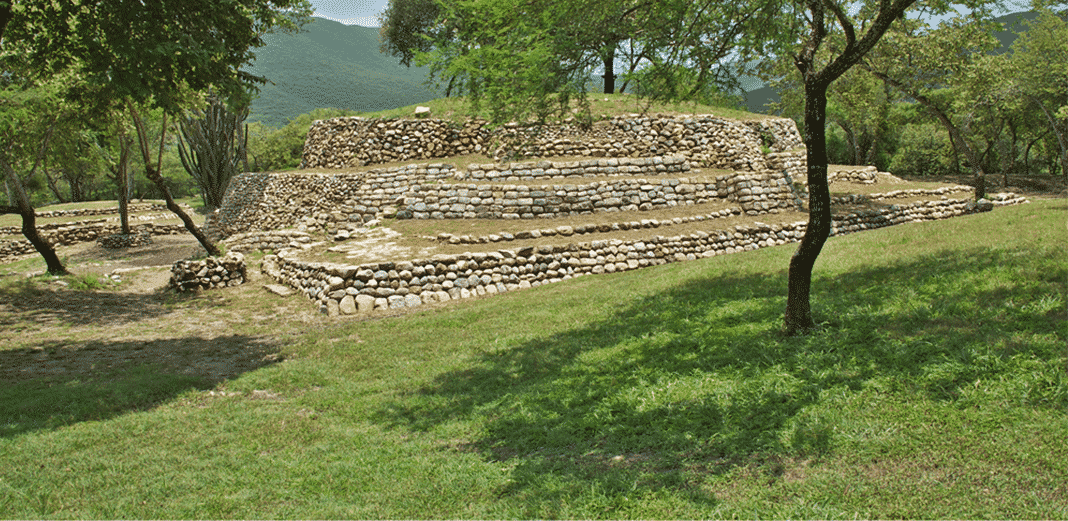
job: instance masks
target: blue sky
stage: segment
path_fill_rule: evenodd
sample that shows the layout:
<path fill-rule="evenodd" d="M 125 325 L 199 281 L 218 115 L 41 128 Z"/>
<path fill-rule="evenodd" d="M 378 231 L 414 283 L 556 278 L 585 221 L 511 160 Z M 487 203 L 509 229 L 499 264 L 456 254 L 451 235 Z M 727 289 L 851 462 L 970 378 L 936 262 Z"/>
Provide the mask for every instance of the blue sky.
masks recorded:
<path fill-rule="evenodd" d="M 378 27 L 377 14 L 384 10 L 388 4 L 388 0 L 310 0 L 315 10 L 315 16 L 331 19 L 350 25 L 358 25 L 368 27 Z"/>

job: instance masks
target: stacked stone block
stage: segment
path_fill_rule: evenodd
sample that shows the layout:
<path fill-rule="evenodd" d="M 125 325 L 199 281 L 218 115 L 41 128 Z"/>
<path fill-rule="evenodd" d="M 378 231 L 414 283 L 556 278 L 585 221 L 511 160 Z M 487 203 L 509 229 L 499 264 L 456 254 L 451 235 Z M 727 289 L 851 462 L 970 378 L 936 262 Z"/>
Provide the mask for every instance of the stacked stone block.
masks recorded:
<path fill-rule="evenodd" d="M 360 225 L 400 205 L 400 200 L 415 183 L 438 183 L 454 177 L 456 172 L 451 164 L 427 164 L 376 169 L 357 173 L 246 173 L 234 177 L 229 186 L 221 208 L 208 217 L 205 226 L 213 240 L 220 240 L 234 234 L 258 230 L 273 230 L 301 226 L 306 230 L 316 228 L 327 230 L 340 226 Z"/>
<path fill-rule="evenodd" d="M 302 160 L 302 168 L 349 168 L 398 161 L 438 158 L 479 153 L 485 152 L 492 134 L 486 129 L 484 121 L 472 120 L 462 124 L 440 119 L 370 119 L 359 117 L 343 117 L 314 122 L 307 135 Z"/>
<path fill-rule="evenodd" d="M 185 260 L 176 262 L 172 267 L 169 286 L 177 291 L 182 292 L 195 291 L 234 286 L 242 284 L 247 280 L 247 271 L 243 254 L 236 252 L 228 252 L 224 257 L 209 257 L 199 260 Z"/>
<path fill-rule="evenodd" d="M 724 230 L 701 231 L 669 237 L 658 235 L 641 240 L 625 241 L 617 239 L 505 249 L 493 252 L 440 255 L 427 259 L 382 262 L 350 266 L 302 261 L 284 256 L 266 256 L 264 262 L 264 272 L 282 283 L 295 288 L 330 314 L 347 314 L 415 307 L 426 304 L 508 292 L 586 275 L 620 272 L 668 263 L 739 252 L 796 242 L 802 238 L 808 223 L 802 221 L 782 224 L 755 223 Z M 832 233 L 841 234 L 903 223 L 948 218 L 981 210 L 967 199 L 931 201 L 835 216 Z"/>
<path fill-rule="evenodd" d="M 258 251 L 269 251 L 278 252 L 288 249 L 304 249 L 313 241 L 308 233 L 295 230 L 269 230 L 236 234 L 222 241 L 229 251 L 241 252 Z"/>
<path fill-rule="evenodd" d="M 544 161 L 517 163 L 470 164 L 466 174 L 459 179 L 478 181 L 508 181 L 512 182 L 554 179 L 646 175 L 656 175 L 669 173 L 686 172 L 691 169 L 689 162 L 682 156 L 669 156 L 667 157 L 594 159 L 578 161 Z"/>
<path fill-rule="evenodd" d="M 594 123 L 589 129 L 572 121 L 543 125 L 509 124 L 490 131 L 483 121 L 471 121 L 461 124 L 439 119 L 405 119 L 383 120 L 353 117 L 316 121 L 306 137 L 302 168 L 349 168 L 389 162 L 482 153 L 495 158 L 573 156 L 606 157 L 646 157 L 681 155 L 702 166 L 740 170 L 762 170 L 766 168 L 762 147 L 780 153 L 801 146 L 800 136 L 792 120 L 769 118 L 760 121 L 742 122 L 705 115 L 644 117 L 632 114 Z"/>

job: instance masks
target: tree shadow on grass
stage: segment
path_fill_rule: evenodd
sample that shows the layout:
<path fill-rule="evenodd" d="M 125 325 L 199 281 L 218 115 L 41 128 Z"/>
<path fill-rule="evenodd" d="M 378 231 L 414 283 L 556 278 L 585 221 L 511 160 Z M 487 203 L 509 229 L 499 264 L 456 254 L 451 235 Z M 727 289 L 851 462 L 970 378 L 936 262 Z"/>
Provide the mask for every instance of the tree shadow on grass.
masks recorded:
<path fill-rule="evenodd" d="M 816 315 L 831 318 L 820 331 L 804 337 L 784 337 L 779 331 L 787 276 L 725 274 L 687 281 L 672 289 L 636 301 L 618 313 L 588 325 L 481 354 L 470 368 L 440 375 L 431 383 L 404 396 L 382 409 L 380 420 L 397 428 L 425 431 L 459 420 L 478 425 L 476 438 L 457 442 L 456 447 L 511 466 L 512 483 L 500 492 L 545 507 L 531 515 L 552 517 L 555 507 L 593 488 L 610 497 L 669 489 L 685 493 L 695 502 L 716 501 L 700 488 L 701 476 L 729 471 L 740 465 L 756 465 L 776 480 L 777 460 L 798 455 L 816 456 L 834 448 L 833 426 L 820 415 L 821 391 L 836 388 L 854 392 L 879 379 L 902 383 L 913 392 L 935 399 L 954 400 L 962 387 L 1007 370 L 999 361 L 1018 355 L 1050 361 L 1065 354 L 1014 335 L 1036 333 L 1063 336 L 1064 312 L 1055 295 L 1063 297 L 1068 273 L 1055 252 L 1026 262 L 1037 281 L 989 288 L 982 285 L 960 287 L 961 277 L 978 277 L 1035 252 L 974 250 L 945 252 L 886 267 L 863 269 L 815 280 L 813 300 Z M 902 304 L 899 297 L 912 288 L 920 288 Z M 1045 298 L 1048 306 L 1030 305 Z"/>
<path fill-rule="evenodd" d="M 0 330 L 11 328 L 27 322 L 43 326 L 100 326 L 119 325 L 162 316 L 172 311 L 165 305 L 165 295 L 158 293 L 126 293 L 107 291 L 80 291 L 68 289 L 42 289 L 30 281 L 22 281 L 0 288 Z"/>
<path fill-rule="evenodd" d="M 0 350 L 0 432 L 0 436 L 12 436 L 40 429 L 50 429 L 85 421 L 105 420 L 129 412 L 150 409 L 189 390 L 210 388 L 220 382 L 281 360 L 277 343 L 260 338 L 235 335 L 208 339 L 192 337 L 146 341 L 103 342 L 94 340 L 72 350 L 63 341 L 30 349 Z"/>

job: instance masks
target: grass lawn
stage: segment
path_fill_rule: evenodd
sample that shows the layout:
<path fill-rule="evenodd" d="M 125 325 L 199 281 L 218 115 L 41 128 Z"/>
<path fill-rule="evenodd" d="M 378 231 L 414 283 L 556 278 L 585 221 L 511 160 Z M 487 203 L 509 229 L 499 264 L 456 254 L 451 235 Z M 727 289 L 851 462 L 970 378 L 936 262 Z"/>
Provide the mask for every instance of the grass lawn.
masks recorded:
<path fill-rule="evenodd" d="M 779 333 L 785 304 L 786 266 L 795 245 L 570 281 L 383 319 L 365 321 L 269 312 L 284 301 L 240 287 L 138 307 L 143 322 L 188 308 L 208 320 L 232 320 L 229 342 L 280 352 L 286 361 L 253 370 L 216 385 L 153 364 L 99 371 L 98 377 L 0 382 L 0 518 L 1068 518 L 1068 231 L 1068 202 L 1049 199 L 944 221 L 903 225 L 830 239 L 816 265 L 812 309 L 823 328 L 807 337 L 784 337 Z M 0 313 L 0 337 L 11 338 L 39 326 L 21 315 Z M 47 350 L 60 350 L 88 326 L 59 322 Z M 0 304 L 33 294 L 25 282 L 0 282 Z M 137 350 L 138 341 L 124 335 L 107 341 Z M 195 336 L 172 322 L 176 344 Z M 106 338 L 118 319 L 100 323 L 96 334 Z M 0 345 L 0 365 L 13 359 L 14 349 Z"/>

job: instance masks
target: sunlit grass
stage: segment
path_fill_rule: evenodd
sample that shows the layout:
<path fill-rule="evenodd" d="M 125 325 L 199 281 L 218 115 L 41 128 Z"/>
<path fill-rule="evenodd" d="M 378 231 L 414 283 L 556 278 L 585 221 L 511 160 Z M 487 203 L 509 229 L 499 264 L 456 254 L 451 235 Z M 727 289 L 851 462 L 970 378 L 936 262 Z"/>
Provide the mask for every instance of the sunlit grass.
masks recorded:
<path fill-rule="evenodd" d="M 816 265 L 812 306 L 821 330 L 802 338 L 780 333 L 791 245 L 636 271 L 575 280 L 392 318 L 358 322 L 324 317 L 302 323 L 277 317 L 271 347 L 285 354 L 287 361 L 244 373 L 213 388 L 152 366 L 108 375 L 106 379 L 0 383 L 0 418 L 8 419 L 0 443 L 0 509 L 10 517 L 541 518 L 1068 518 L 1068 382 L 1065 351 L 1068 238 L 1063 200 L 1047 200 L 944 221 L 910 224 L 830 239 Z M 228 303 L 253 316 L 287 305 L 274 297 L 244 304 L 225 292 L 173 301 L 168 309 L 191 307 L 224 314 Z M 262 334 L 272 324 L 233 320 L 233 334 Z M 27 326 L 5 318 L 5 330 Z"/>

